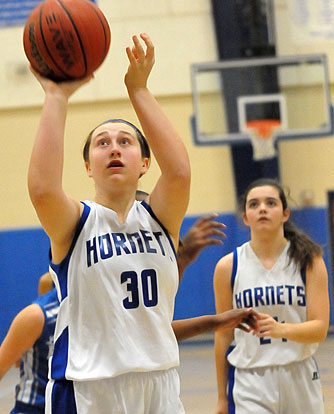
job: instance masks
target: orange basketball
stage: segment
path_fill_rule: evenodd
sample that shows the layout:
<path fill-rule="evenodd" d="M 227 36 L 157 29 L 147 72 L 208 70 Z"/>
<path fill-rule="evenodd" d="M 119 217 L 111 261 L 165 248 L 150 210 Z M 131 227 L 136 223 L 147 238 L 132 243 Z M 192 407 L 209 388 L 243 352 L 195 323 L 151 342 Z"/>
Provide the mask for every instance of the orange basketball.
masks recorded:
<path fill-rule="evenodd" d="M 109 50 L 111 37 L 111 32 L 107 21 L 103 13 L 95 4 L 88 0 L 44 0 L 31 13 L 25 25 L 23 39 L 25 53 L 33 68 L 42 75 L 56 81 L 62 81 L 83 78 L 91 74 L 102 64 Z"/>

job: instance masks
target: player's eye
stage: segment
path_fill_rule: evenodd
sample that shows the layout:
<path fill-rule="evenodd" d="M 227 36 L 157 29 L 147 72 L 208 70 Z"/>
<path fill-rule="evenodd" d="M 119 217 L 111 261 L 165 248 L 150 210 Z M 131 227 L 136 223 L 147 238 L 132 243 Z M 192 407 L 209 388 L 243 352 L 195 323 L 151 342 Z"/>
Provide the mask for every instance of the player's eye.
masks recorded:
<path fill-rule="evenodd" d="M 255 208 L 257 205 L 258 204 L 257 201 L 251 201 L 248 203 L 248 207 L 251 208 Z"/>
<path fill-rule="evenodd" d="M 129 143 L 129 139 L 124 137 L 120 139 L 120 141 L 122 145 L 130 144 Z"/>

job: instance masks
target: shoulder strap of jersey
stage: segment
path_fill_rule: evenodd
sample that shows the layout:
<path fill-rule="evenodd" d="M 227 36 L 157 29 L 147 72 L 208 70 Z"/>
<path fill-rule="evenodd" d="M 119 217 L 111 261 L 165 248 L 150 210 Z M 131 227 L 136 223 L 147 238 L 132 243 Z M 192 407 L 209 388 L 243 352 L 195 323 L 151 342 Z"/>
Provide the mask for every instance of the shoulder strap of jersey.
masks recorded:
<path fill-rule="evenodd" d="M 233 252 L 233 264 L 231 278 L 231 287 L 232 291 L 233 291 L 235 279 L 237 271 L 238 263 L 238 255 L 237 248 L 235 248 Z"/>

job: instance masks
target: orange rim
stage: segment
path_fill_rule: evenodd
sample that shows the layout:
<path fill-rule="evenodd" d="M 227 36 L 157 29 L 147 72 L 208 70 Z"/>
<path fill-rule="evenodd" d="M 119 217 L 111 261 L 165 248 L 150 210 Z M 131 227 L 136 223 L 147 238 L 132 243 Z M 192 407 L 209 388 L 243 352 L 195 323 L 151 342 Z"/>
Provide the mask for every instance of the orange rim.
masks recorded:
<path fill-rule="evenodd" d="M 246 125 L 247 129 L 254 129 L 258 138 L 267 139 L 273 136 L 273 130 L 280 127 L 282 125 L 281 124 L 280 120 L 274 119 L 266 119 L 262 120 L 254 120 L 246 122 Z"/>

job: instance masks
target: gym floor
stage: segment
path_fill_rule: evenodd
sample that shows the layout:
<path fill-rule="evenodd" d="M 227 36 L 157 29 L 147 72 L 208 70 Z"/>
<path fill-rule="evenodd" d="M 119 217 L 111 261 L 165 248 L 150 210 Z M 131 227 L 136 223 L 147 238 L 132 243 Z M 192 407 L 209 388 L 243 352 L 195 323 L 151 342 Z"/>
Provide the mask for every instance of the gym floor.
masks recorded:
<path fill-rule="evenodd" d="M 207 334 L 195 341 L 188 341 L 181 344 L 180 349 L 180 354 L 181 364 L 179 370 L 181 381 L 181 397 L 187 414 L 214 414 L 216 402 L 216 384 L 214 354 L 213 336 Z M 316 357 L 320 370 L 325 400 L 325 414 L 334 413 L 334 360 L 333 356 L 334 342 L 334 331 L 331 331 L 324 343 L 320 344 Z M 13 406 L 14 393 L 15 385 L 18 379 L 18 369 L 12 368 L 1 381 L 0 390 L 0 414 L 8 414 Z"/>

